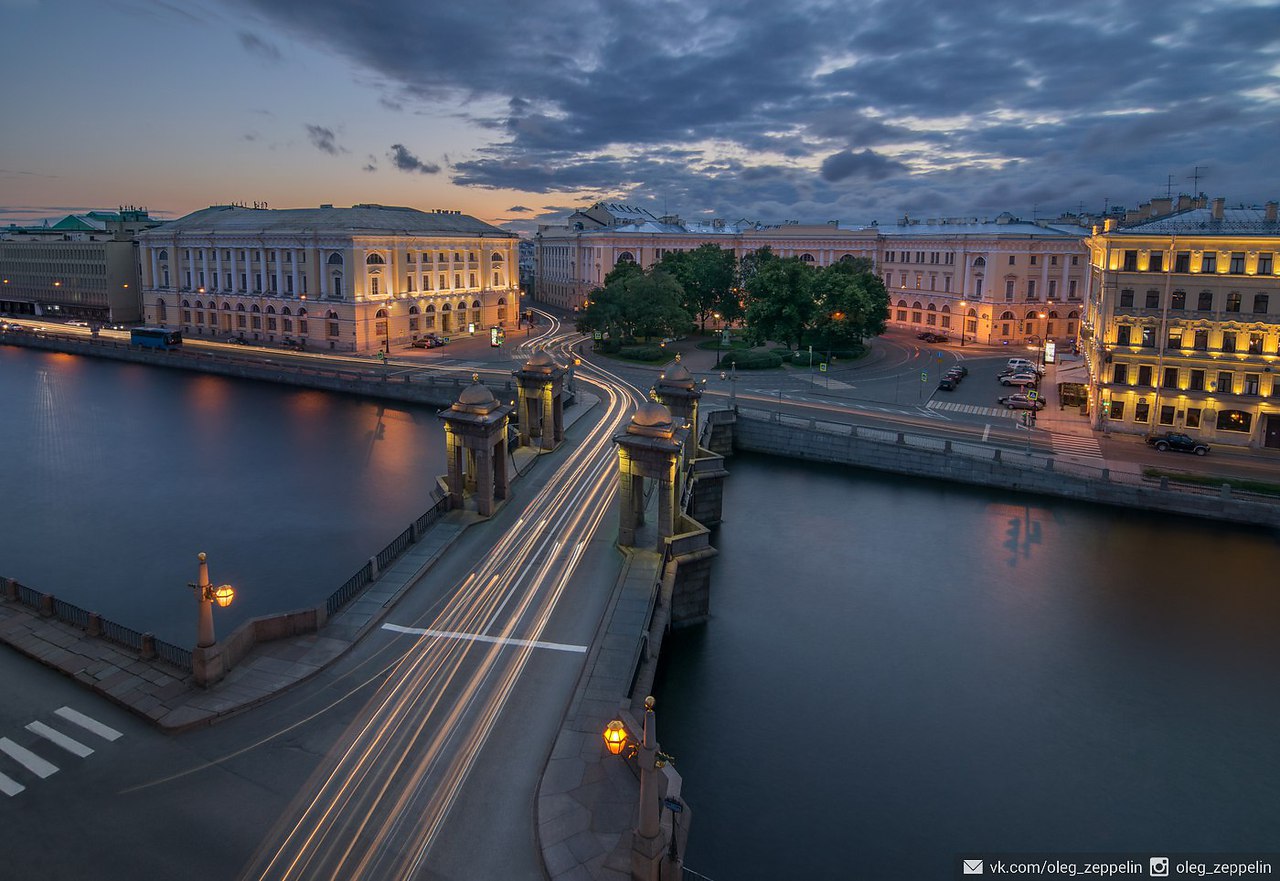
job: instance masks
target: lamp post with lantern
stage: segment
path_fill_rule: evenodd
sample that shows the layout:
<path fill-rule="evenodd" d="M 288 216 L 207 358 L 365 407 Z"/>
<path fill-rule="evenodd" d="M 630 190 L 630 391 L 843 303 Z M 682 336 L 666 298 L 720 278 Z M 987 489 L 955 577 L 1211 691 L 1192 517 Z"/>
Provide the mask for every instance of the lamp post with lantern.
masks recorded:
<path fill-rule="evenodd" d="M 967 315 L 967 301 L 962 299 L 959 303 L 960 309 L 961 333 L 961 347 L 964 347 L 966 339 Z"/>
<path fill-rule="evenodd" d="M 221 649 L 217 645 L 214 630 L 212 608 L 215 603 L 224 609 L 234 601 L 235 590 L 229 583 L 214 587 L 209 578 L 207 556 L 203 551 L 198 556 L 199 565 L 197 582 L 187 584 L 194 590 L 199 606 L 199 612 L 196 649 L 193 653 L 193 667 L 197 682 L 203 685 L 209 685 L 221 679 L 226 671 Z"/>

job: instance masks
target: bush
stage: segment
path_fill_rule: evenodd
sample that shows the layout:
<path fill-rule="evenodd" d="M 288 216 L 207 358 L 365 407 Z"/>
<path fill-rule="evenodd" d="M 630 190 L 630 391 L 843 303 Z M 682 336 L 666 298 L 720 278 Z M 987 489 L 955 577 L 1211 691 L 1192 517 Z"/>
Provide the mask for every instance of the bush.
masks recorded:
<path fill-rule="evenodd" d="M 737 369 L 744 370 L 755 370 L 776 368 L 781 366 L 783 359 L 775 352 L 741 351 L 735 351 L 726 352 L 721 359 L 721 366 L 727 366 L 736 365 Z"/>
<path fill-rule="evenodd" d="M 629 360 L 647 362 L 657 362 L 669 360 L 673 354 L 664 348 L 656 345 L 643 345 L 641 346 L 627 346 L 621 347 L 618 353 L 619 357 Z"/>

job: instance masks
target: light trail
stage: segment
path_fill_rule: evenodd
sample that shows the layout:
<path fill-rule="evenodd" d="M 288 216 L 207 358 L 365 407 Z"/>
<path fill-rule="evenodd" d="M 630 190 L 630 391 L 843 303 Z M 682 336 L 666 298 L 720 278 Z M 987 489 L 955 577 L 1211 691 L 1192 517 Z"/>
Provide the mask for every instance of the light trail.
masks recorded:
<path fill-rule="evenodd" d="M 263 879 L 410 879 L 422 870 L 481 752 L 535 650 L 553 642 L 542 637 L 586 549 L 611 507 L 615 489 L 613 435 L 643 394 L 615 374 L 584 362 L 577 377 L 598 392 L 605 412 L 530 501 L 520 518 L 495 544 L 471 574 L 454 586 L 446 601 L 413 624 L 424 633 L 391 669 L 385 680 L 260 847 L 241 877 Z M 546 328 L 515 348 L 525 355 L 542 346 L 569 358 L 580 335 L 564 330 L 556 318 L 542 313 Z"/>

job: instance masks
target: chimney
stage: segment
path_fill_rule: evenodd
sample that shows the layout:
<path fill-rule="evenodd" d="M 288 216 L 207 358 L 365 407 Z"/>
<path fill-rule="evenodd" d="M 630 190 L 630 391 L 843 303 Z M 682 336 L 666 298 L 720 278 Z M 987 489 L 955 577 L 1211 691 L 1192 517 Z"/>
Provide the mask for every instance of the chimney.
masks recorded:
<path fill-rule="evenodd" d="M 1112 217 L 1104 219 L 1104 232 L 1109 232 L 1116 228 L 1116 218 Z"/>
<path fill-rule="evenodd" d="M 1277 213 L 1278 203 L 1275 201 L 1266 202 L 1265 209 L 1265 220 L 1269 223 L 1277 223 Z"/>
<path fill-rule="evenodd" d="M 1222 220 L 1223 218 L 1225 199 L 1220 197 L 1221 198 L 1216 198 L 1212 201 L 1211 214 L 1212 219 L 1218 221 Z"/>
<path fill-rule="evenodd" d="M 1194 198 L 1186 194 L 1179 194 L 1176 211 L 1183 211 L 1195 207 L 1195 202 Z"/>
<path fill-rule="evenodd" d="M 1164 198 L 1154 199 L 1150 202 L 1149 216 L 1154 217 L 1161 216 L 1170 213 L 1172 204 L 1172 199 Z"/>

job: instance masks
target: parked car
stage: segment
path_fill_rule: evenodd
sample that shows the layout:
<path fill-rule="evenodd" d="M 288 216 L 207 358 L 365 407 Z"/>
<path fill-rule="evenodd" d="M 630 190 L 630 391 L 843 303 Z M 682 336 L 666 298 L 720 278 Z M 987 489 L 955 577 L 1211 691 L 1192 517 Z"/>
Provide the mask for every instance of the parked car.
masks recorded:
<path fill-rule="evenodd" d="M 1018 393 L 997 398 L 999 403 L 1009 409 L 1039 410 L 1044 408 L 1044 401 L 1038 398 L 1033 400 L 1023 393 Z"/>
<path fill-rule="evenodd" d="M 296 350 L 300 351 L 304 349 L 305 345 L 303 341 L 285 335 L 281 342 L 282 346 L 288 349 Z"/>
<path fill-rule="evenodd" d="M 1016 373 L 1011 375 L 1001 376 L 998 381 L 1003 385 L 1008 386 L 1019 386 L 1023 387 L 1037 384 L 1039 380 L 1038 374 L 1030 373 Z"/>
<path fill-rule="evenodd" d="M 416 348 L 429 348 L 433 345 L 426 337 L 421 339 L 413 340 L 410 344 L 411 347 Z"/>
<path fill-rule="evenodd" d="M 947 373 L 957 373 L 963 377 L 968 375 L 969 371 L 963 364 L 956 364 L 948 369 Z"/>
<path fill-rule="evenodd" d="M 949 338 L 944 334 L 940 334 L 930 331 L 926 331 L 918 334 L 918 338 L 924 341 L 934 343 L 939 343 L 946 342 Z"/>
<path fill-rule="evenodd" d="M 1206 455 L 1210 449 L 1209 445 L 1194 439 L 1185 434 L 1168 432 L 1160 435 L 1151 435 L 1146 438 L 1147 443 L 1162 452 L 1170 450 L 1191 453 L 1201 456 Z"/>
<path fill-rule="evenodd" d="M 937 390 L 953 391 L 958 384 L 959 380 L 949 376 L 945 376 L 938 382 Z"/>
<path fill-rule="evenodd" d="M 945 376 L 954 378 L 958 382 L 964 378 L 968 372 L 954 367 L 948 369 L 944 374 Z"/>

